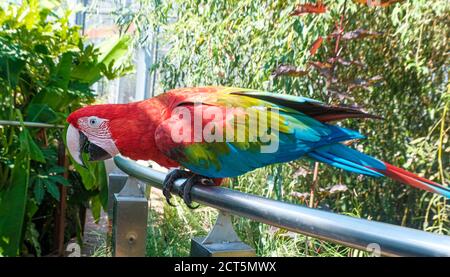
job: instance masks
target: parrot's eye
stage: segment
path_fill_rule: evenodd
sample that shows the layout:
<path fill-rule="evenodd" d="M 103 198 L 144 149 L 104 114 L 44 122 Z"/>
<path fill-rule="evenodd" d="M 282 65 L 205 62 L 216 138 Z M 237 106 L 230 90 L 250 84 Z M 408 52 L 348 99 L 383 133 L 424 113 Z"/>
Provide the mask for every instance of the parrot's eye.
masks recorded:
<path fill-rule="evenodd" d="M 98 127 L 101 121 L 100 120 L 100 119 L 94 116 L 92 116 L 88 118 L 88 123 L 90 126 L 91 127 Z"/>

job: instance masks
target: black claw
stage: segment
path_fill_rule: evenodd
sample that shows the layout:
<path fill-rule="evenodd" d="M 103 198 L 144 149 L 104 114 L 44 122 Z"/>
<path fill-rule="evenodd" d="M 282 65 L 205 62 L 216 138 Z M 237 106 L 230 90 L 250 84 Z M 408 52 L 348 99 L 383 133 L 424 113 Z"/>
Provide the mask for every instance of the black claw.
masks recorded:
<path fill-rule="evenodd" d="M 211 179 L 207 177 L 199 175 L 194 175 L 188 179 L 183 183 L 180 194 L 180 197 L 182 197 L 185 204 L 191 209 L 195 209 L 199 207 L 199 205 L 195 206 L 192 205 L 191 192 L 192 186 L 200 184 L 206 186 L 210 186 L 214 185 L 214 181 Z"/>
<path fill-rule="evenodd" d="M 177 206 L 175 205 L 172 203 L 171 204 L 170 198 L 171 200 L 171 195 L 170 190 L 165 188 L 164 190 L 163 188 L 163 194 L 165 197 L 166 201 L 170 206 L 175 207 Z"/>
<path fill-rule="evenodd" d="M 195 178 L 191 177 L 183 184 L 182 189 L 182 195 L 180 195 L 183 199 L 184 203 L 191 209 L 195 209 L 199 207 L 199 205 L 195 206 L 192 205 L 192 201 L 190 193 L 192 188 L 194 184 L 193 179 Z"/>
<path fill-rule="evenodd" d="M 174 204 L 170 202 L 171 196 L 171 190 L 174 186 L 174 182 L 178 179 L 185 178 L 192 176 L 192 173 L 187 171 L 176 169 L 167 174 L 167 175 L 163 183 L 163 189 L 162 191 L 167 203 L 171 206 L 175 207 L 175 205 Z"/>

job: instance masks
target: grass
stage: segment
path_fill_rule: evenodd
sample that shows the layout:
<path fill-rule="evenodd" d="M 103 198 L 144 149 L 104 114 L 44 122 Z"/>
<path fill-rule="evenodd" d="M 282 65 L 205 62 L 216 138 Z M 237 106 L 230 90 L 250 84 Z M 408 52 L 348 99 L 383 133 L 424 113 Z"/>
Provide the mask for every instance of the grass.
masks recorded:
<path fill-rule="evenodd" d="M 200 208 L 194 211 L 191 211 L 184 207 L 180 200 L 173 200 L 177 207 L 171 207 L 164 204 L 162 213 L 150 209 L 149 214 L 147 242 L 147 256 L 188 256 L 190 249 L 190 238 L 198 236 L 205 236 L 207 232 L 212 226 L 217 214 L 217 212 L 209 208 Z"/>
<path fill-rule="evenodd" d="M 186 207 L 178 197 L 173 202 L 177 207 L 172 207 L 164 203 L 161 209 L 150 209 L 149 213 L 147 243 L 147 256 L 156 257 L 161 256 L 178 257 L 189 256 L 190 248 L 191 238 L 198 236 L 205 236 L 212 227 L 217 217 L 217 210 L 204 206 L 195 210 L 191 210 Z M 256 255 L 268 257 L 273 256 L 279 257 L 288 256 L 331 256 L 335 257 L 356 256 L 368 256 L 369 254 L 365 252 L 307 237 L 303 235 L 291 232 L 244 218 L 235 217 L 233 222 L 235 229 L 242 241 L 256 249 Z M 274 186 L 266 191 L 264 191 L 266 196 L 274 194 Z M 245 189 L 249 190 L 253 187 L 248 185 Z M 238 182 L 245 181 L 241 178 Z M 357 216 L 357 214 L 348 214 L 350 215 Z M 256 184 L 253 188 L 257 189 Z M 260 171 L 258 175 L 262 175 Z"/>
<path fill-rule="evenodd" d="M 165 204 L 163 214 L 152 210 L 149 211 L 149 223 L 147 239 L 147 251 L 146 255 L 152 257 L 180 257 L 189 256 L 191 238 L 198 236 L 205 236 L 212 226 L 218 213 L 213 209 L 205 207 L 194 211 L 191 211 L 184 207 L 182 203 L 178 201 L 176 209 Z M 369 256 L 367 252 L 361 251 L 311 238 L 267 225 L 242 218 L 235 218 L 234 221 L 235 228 L 241 240 L 256 249 L 256 256 L 272 257 L 311 256 L 335 257 L 358 256 Z"/>
<path fill-rule="evenodd" d="M 92 232 L 91 234 L 96 236 L 98 241 L 99 241 L 98 246 L 95 247 L 91 256 L 92 257 L 111 257 L 112 255 L 111 247 L 110 246 L 107 242 L 109 238 L 107 238 L 107 236 L 105 234 L 97 232 Z"/>

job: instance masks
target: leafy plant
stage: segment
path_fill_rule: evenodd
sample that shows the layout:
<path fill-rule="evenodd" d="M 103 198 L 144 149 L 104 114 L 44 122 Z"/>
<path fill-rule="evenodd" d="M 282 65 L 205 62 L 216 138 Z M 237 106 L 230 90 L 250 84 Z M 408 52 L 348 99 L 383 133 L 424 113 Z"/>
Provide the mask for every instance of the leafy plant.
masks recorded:
<path fill-rule="evenodd" d="M 112 38 L 98 47 L 88 44 L 80 34 L 78 26 L 70 26 L 69 21 L 70 12 L 59 7 L 58 1 L 46 2 L 27 0 L 19 4 L 0 5 L 0 120 L 19 121 L 21 126 L 1 125 L 0 131 L 0 254 L 8 256 L 15 256 L 21 254 L 46 254 L 53 250 L 53 242 L 54 212 L 61 197 L 62 186 L 67 187 L 68 193 L 69 212 L 76 222 L 80 222 L 79 211 L 90 202 L 98 216 L 101 208 L 107 205 L 105 196 L 107 192 L 105 169 L 103 163 L 92 164 L 86 170 L 75 166 L 78 173 L 74 172 L 74 164 L 70 161 L 69 171 L 64 157 L 61 153 L 64 129 L 60 128 L 33 128 L 25 126 L 24 121 L 39 122 L 55 124 L 65 124 L 65 118 L 70 112 L 84 105 L 94 102 L 95 95 L 89 87 L 104 76 L 110 79 L 126 74 L 131 68 L 127 58 L 129 37 Z M 79 232 L 81 226 L 77 224 Z"/>

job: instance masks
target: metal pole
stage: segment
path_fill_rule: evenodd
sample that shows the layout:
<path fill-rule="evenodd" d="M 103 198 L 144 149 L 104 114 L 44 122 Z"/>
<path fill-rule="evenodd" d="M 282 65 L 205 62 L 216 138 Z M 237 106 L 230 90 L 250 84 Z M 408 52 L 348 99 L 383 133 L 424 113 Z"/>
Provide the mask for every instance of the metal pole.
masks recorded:
<path fill-rule="evenodd" d="M 114 209 L 115 199 L 115 194 L 119 193 L 122 190 L 126 183 L 129 175 L 119 172 L 111 172 L 108 177 L 108 209 L 107 213 L 108 217 L 108 223 L 107 238 L 106 242 L 108 247 L 113 245 L 112 244 L 113 222 Z"/>
<path fill-rule="evenodd" d="M 231 214 L 237 215 L 302 234 L 362 250 L 369 251 L 373 249 L 379 249 L 381 255 L 390 256 L 450 256 L 450 237 L 389 224 L 351 217 L 273 200 L 220 187 L 213 187 L 195 186 L 192 190 L 192 199 L 196 202 L 222 210 Z M 126 173 L 148 183 L 153 186 L 161 189 L 165 174 L 139 164 L 117 155 L 114 159 L 117 166 Z M 183 180 L 178 180 L 175 185 L 174 191 L 177 195 Z"/>
<path fill-rule="evenodd" d="M 48 128 L 65 128 L 65 126 L 63 125 L 53 124 L 34 122 L 30 122 L 24 121 L 23 124 L 24 126 L 29 127 Z M 9 126 L 7 125 L 14 126 L 22 126 L 22 123 L 19 121 L 1 120 L 0 121 L 0 125 Z"/>

